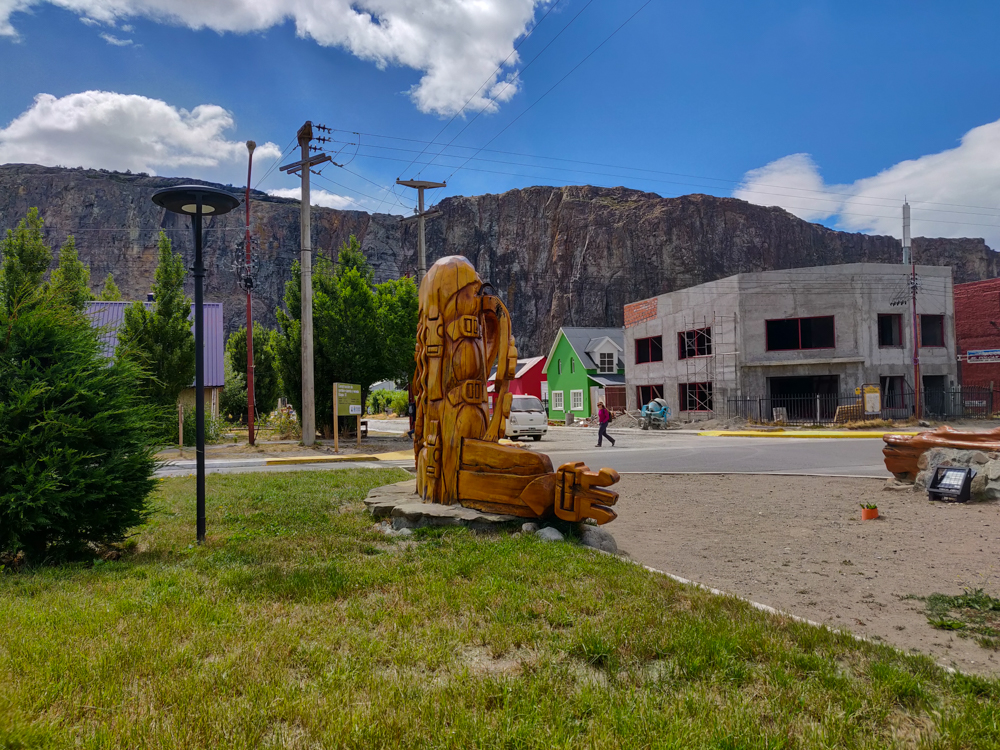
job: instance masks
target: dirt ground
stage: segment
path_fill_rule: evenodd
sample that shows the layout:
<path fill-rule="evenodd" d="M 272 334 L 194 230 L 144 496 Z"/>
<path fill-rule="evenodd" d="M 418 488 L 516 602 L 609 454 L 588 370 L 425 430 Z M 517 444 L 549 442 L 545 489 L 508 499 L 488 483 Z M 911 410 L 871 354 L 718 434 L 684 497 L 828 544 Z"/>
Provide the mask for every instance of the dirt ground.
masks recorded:
<path fill-rule="evenodd" d="M 621 550 L 643 564 L 780 609 L 786 612 L 910 650 L 928 653 L 942 664 L 970 672 L 1000 674 L 1000 653 L 982 648 L 975 641 L 932 628 L 923 614 L 923 602 L 902 597 L 961 593 L 964 587 L 983 588 L 991 595 L 1000 597 L 1000 503 L 952 504 L 931 503 L 924 494 L 907 490 L 883 491 L 884 480 L 772 476 L 634 474 L 621 477 L 617 519 L 610 528 Z M 860 521 L 860 502 L 877 502 L 881 518 L 873 521 Z"/>

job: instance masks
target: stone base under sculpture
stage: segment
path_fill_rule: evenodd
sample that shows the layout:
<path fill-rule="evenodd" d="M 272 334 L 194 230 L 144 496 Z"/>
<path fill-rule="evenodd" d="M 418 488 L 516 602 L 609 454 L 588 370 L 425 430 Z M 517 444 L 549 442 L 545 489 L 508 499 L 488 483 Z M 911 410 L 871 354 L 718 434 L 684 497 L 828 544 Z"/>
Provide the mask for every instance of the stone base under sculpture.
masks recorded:
<path fill-rule="evenodd" d="M 487 512 L 465 507 L 459 504 L 449 505 L 423 503 L 415 491 L 415 482 L 412 479 L 376 488 L 370 491 L 364 501 L 367 508 L 375 519 L 390 519 L 395 529 L 431 526 L 464 526 L 476 531 L 488 531 L 509 523 L 522 524 L 524 519 L 516 516 Z"/>

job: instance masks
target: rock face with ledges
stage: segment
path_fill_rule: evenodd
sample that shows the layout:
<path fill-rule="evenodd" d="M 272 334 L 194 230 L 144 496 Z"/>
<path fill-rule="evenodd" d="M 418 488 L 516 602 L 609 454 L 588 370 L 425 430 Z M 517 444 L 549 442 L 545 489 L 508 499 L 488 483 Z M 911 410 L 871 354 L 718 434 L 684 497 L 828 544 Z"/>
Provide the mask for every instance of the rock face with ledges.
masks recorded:
<path fill-rule="evenodd" d="M 896 238 L 839 232 L 801 220 L 780 208 L 756 206 L 737 199 L 698 195 L 667 198 L 629 188 L 534 187 L 488 195 L 446 198 L 438 205 L 444 215 L 427 223 L 428 262 L 449 254 L 464 254 L 506 302 L 512 315 L 519 351 L 525 356 L 545 354 L 560 326 L 621 326 L 624 304 L 741 272 L 858 262 L 900 262 L 902 249 Z M 0 165 L 0 231 L 15 225 L 31 206 L 38 206 L 46 220 L 49 241 L 55 248 L 73 232 L 82 259 L 91 266 L 93 287 L 97 290 L 110 270 L 127 299 L 145 298 L 156 266 L 156 229 L 165 228 L 189 261 L 194 254 L 188 218 L 167 214 L 149 199 L 157 188 L 198 180 L 26 165 Z M 313 207 L 313 249 L 331 256 L 352 233 L 357 236 L 380 281 L 416 272 L 416 224 L 401 225 L 398 216 Z M 271 326 L 299 246 L 299 202 L 254 192 L 252 225 L 260 240 L 261 269 L 254 310 L 256 318 Z M 243 240 L 244 214 L 239 210 L 206 222 L 206 300 L 223 301 L 228 333 L 243 323 L 246 300 L 229 268 Z M 980 239 L 913 239 L 916 262 L 953 267 L 956 283 L 997 277 L 997 255 Z"/>

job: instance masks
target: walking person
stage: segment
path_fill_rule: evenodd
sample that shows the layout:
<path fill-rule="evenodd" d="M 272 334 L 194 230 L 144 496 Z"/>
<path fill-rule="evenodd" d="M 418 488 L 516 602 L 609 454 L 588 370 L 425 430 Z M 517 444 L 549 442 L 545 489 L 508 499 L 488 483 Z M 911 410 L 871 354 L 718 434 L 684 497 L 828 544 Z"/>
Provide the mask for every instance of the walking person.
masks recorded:
<path fill-rule="evenodd" d="M 412 439 L 415 431 L 416 411 L 416 405 L 411 395 L 408 405 L 407 412 L 409 419 L 409 426 L 410 428 L 406 435 Z"/>
<path fill-rule="evenodd" d="M 607 432 L 608 426 L 611 420 L 610 412 L 607 410 L 603 401 L 598 401 L 598 413 L 600 425 L 599 427 L 598 440 L 596 447 L 602 447 L 603 438 L 607 438 L 614 448 L 616 441 Z"/>

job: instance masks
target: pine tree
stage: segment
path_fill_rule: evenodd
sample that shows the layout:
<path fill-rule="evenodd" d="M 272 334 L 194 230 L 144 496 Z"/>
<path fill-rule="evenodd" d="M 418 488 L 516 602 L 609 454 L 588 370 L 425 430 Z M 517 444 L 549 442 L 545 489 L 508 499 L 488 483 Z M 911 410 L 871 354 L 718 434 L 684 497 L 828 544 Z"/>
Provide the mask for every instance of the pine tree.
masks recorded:
<path fill-rule="evenodd" d="M 65 300 L 73 310 L 82 311 L 93 297 L 89 287 L 90 269 L 79 260 L 74 238 L 71 234 L 59 252 L 58 267 L 51 273 L 50 284 L 56 295 Z"/>
<path fill-rule="evenodd" d="M 195 375 L 195 344 L 190 316 L 191 300 L 184 294 L 183 287 L 185 272 L 182 255 L 172 253 L 171 241 L 161 231 L 158 244 L 159 260 L 153 284 L 154 304 L 150 310 L 140 301 L 126 307 L 123 323 L 118 333 L 119 346 L 117 356 L 132 359 L 149 373 L 142 385 L 142 394 L 156 404 L 169 407 L 175 404 L 182 390 L 191 385 Z"/>
<path fill-rule="evenodd" d="M 258 324 L 253 328 L 254 364 L 254 386 L 257 415 L 267 415 L 276 408 L 279 395 L 279 380 L 272 339 L 275 333 Z M 246 328 L 242 327 L 230 335 L 226 344 L 226 357 L 240 383 L 242 398 L 240 402 L 230 401 L 226 413 L 246 424 L 248 415 L 247 390 L 247 363 Z"/>
<path fill-rule="evenodd" d="M 88 544 L 116 542 L 148 515 L 148 497 L 156 486 L 154 432 L 163 414 L 138 397 L 141 370 L 132 361 L 107 362 L 99 332 L 68 306 L 60 284 L 43 284 L 42 279 L 51 254 L 41 241 L 41 220 L 34 208 L 14 232 L 8 233 L 0 260 L 0 488 L 0 555 L 24 552 L 32 563 L 48 558 L 85 553 Z"/>
<path fill-rule="evenodd" d="M 51 249 L 44 243 L 43 232 L 43 220 L 39 214 L 38 209 L 33 207 L 13 231 L 8 228 L 5 239 L 0 244 L 0 298 L 9 313 L 20 300 L 33 293 L 40 284 L 52 258 Z"/>
<path fill-rule="evenodd" d="M 122 301 L 122 295 L 114 280 L 113 276 L 110 272 L 106 278 L 102 290 L 98 296 L 98 300 L 110 302 L 117 301 Z"/>

